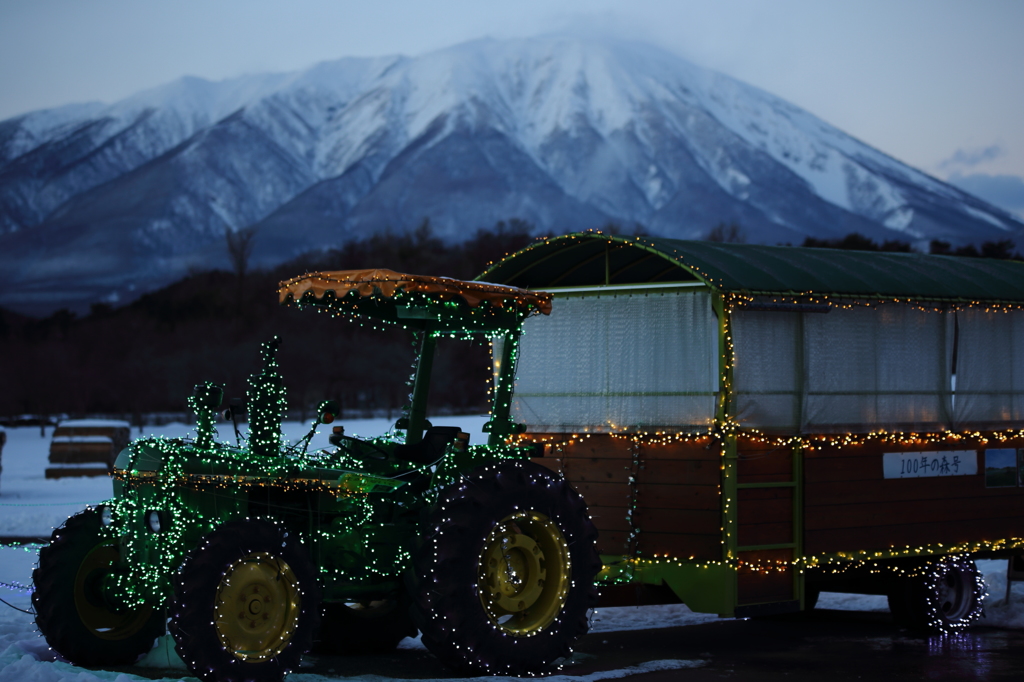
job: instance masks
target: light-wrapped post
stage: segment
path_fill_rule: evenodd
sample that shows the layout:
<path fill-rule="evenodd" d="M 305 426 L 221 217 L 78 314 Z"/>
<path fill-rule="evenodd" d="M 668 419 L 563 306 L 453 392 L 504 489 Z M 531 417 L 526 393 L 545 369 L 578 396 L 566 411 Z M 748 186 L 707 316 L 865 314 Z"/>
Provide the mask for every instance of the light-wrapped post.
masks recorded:
<path fill-rule="evenodd" d="M 424 331 L 416 372 L 406 438 L 406 444 L 413 444 L 421 441 L 426 420 L 426 413 L 436 340 L 428 331 Z"/>
<path fill-rule="evenodd" d="M 510 417 L 512 395 L 515 382 L 516 362 L 518 354 L 520 331 L 518 327 L 505 334 L 504 341 L 502 345 L 502 355 L 498 379 L 491 411 L 491 418 L 484 428 L 489 434 L 488 445 L 498 445 L 504 443 L 507 437 L 517 431 Z"/>
<path fill-rule="evenodd" d="M 223 399 L 223 389 L 210 382 L 195 385 L 192 396 L 188 399 L 189 406 L 196 415 L 197 419 L 197 431 L 196 446 L 202 449 L 208 449 L 212 447 L 216 433 L 215 424 L 215 413 Z"/>

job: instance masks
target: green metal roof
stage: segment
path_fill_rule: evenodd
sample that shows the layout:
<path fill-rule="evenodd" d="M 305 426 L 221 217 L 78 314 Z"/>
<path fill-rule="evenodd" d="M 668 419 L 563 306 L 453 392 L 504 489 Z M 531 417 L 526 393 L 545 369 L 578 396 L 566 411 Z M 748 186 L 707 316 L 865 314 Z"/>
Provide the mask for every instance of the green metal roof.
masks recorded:
<path fill-rule="evenodd" d="M 478 280 L 532 289 L 579 286 L 688 281 L 701 281 L 722 292 L 799 295 L 812 293 L 858 297 L 893 297 L 923 299 L 1017 302 L 1024 301 L 1024 263 L 1004 260 L 905 253 L 875 252 L 689 241 L 644 237 L 623 237 L 591 232 L 548 238 L 510 255 L 490 267 Z"/>

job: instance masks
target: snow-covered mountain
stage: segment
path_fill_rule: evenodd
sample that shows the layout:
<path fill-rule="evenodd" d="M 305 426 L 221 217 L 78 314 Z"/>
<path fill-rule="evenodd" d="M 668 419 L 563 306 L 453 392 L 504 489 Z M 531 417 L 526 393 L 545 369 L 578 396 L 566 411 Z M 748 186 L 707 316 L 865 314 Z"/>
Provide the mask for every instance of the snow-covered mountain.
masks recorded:
<path fill-rule="evenodd" d="M 224 232 L 255 226 L 256 262 L 267 265 L 377 231 L 411 229 L 428 216 L 442 237 L 456 240 L 505 218 L 522 218 L 548 233 L 640 223 L 652 234 L 698 239 L 720 222 L 738 222 L 751 242 L 800 243 L 807 235 L 826 239 L 857 231 L 875 239 L 920 242 L 938 238 L 957 244 L 1020 237 L 1024 224 L 1007 213 L 887 156 L 766 92 L 704 69 L 649 45 L 555 35 L 523 40 L 471 42 L 415 58 L 342 59 L 293 73 L 254 75 L 216 83 L 188 77 L 110 105 L 84 104 L 37 112 L 0 122 L 0 305 L 31 312 L 125 298 L 179 277 L 192 268 L 227 267 Z"/>

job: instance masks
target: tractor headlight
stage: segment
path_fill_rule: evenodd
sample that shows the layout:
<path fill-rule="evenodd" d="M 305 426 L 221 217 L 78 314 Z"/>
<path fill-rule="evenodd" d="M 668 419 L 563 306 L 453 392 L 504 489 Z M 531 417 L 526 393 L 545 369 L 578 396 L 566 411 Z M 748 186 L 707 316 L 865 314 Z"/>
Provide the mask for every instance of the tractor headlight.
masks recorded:
<path fill-rule="evenodd" d="M 112 521 L 112 511 L 110 506 L 105 505 L 100 508 L 100 521 L 103 526 L 109 526 Z"/>
<path fill-rule="evenodd" d="M 152 532 L 157 533 L 161 532 L 163 530 L 164 526 L 162 515 L 158 510 L 149 510 L 146 515 L 146 523 L 148 527 Z"/>

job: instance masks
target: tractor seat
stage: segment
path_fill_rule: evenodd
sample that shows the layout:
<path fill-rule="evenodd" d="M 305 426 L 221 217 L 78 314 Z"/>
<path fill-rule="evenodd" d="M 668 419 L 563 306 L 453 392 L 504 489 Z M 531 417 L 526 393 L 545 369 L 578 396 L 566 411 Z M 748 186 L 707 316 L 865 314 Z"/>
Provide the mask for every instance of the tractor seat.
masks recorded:
<path fill-rule="evenodd" d="M 400 460 L 423 464 L 428 464 L 440 460 L 449 444 L 454 441 L 461 431 L 460 427 L 446 426 L 431 426 L 425 433 L 421 441 L 413 444 L 400 444 L 395 448 L 394 455 Z"/>

